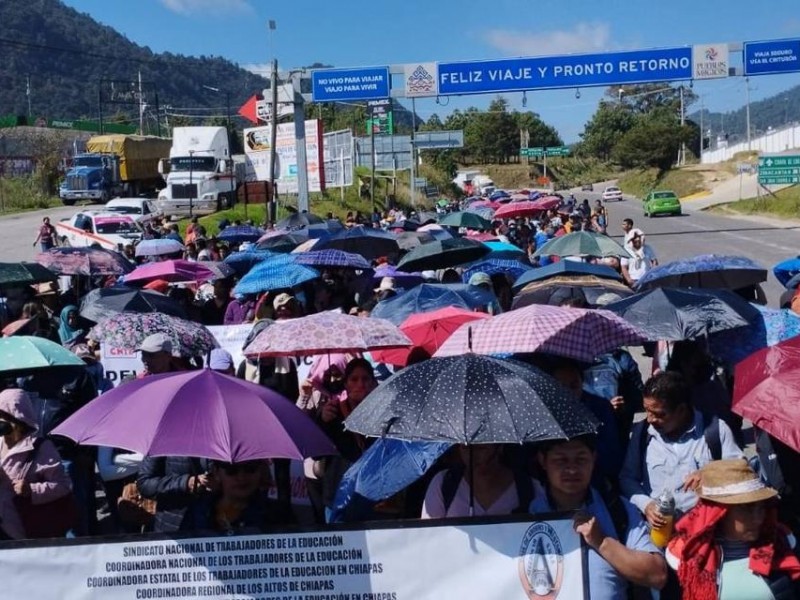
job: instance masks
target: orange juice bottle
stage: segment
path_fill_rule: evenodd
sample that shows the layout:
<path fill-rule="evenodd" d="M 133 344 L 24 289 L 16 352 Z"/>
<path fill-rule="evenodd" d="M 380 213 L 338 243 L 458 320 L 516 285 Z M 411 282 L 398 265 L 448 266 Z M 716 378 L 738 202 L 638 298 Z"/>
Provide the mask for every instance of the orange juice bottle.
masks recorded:
<path fill-rule="evenodd" d="M 675 501 L 671 492 L 667 488 L 656 500 L 658 510 L 666 522 L 662 527 L 656 528 L 652 528 L 650 534 L 651 540 L 655 546 L 661 549 L 665 548 L 672 537 L 675 513 Z"/>

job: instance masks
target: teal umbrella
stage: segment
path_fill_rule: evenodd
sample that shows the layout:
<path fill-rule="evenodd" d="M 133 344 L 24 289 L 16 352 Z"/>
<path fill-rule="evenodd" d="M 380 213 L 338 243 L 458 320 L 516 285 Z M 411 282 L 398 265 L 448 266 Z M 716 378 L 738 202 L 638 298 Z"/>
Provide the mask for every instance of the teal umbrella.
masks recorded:
<path fill-rule="evenodd" d="M 4 373 L 34 370 L 55 367 L 82 367 L 86 364 L 73 353 L 60 345 L 44 338 L 29 336 L 16 336 L 5 338 L 0 338 L 0 372 Z"/>
<path fill-rule="evenodd" d="M 615 241 L 606 235 L 583 231 L 578 231 L 550 240 L 535 252 L 533 256 L 586 257 L 608 257 L 612 256 L 625 257 L 630 257 L 629 253 Z"/>
<path fill-rule="evenodd" d="M 0 263 L 0 287 L 6 287 L 21 286 L 57 280 L 57 275 L 45 267 L 37 263 L 18 262 L 16 263 Z"/>
<path fill-rule="evenodd" d="M 477 214 L 473 212 L 462 211 L 450 213 L 439 220 L 439 225 L 454 227 L 462 227 L 472 229 L 486 230 L 491 229 L 491 222 Z"/>

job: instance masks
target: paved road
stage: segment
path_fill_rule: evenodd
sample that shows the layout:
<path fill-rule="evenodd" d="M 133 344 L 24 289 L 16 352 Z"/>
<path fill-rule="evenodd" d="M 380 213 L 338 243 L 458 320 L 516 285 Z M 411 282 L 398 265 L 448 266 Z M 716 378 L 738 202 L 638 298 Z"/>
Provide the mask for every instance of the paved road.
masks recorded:
<path fill-rule="evenodd" d="M 620 202 L 614 202 L 606 204 L 609 214 L 609 235 L 622 238 L 621 222 L 625 218 L 634 219 L 634 224 L 645 232 L 647 241 L 655 250 L 661 263 L 698 254 L 709 253 L 742 255 L 754 259 L 771 271 L 764 287 L 771 306 L 776 306 L 783 288 L 772 275 L 771 270 L 773 265 L 787 258 L 800 254 L 800 224 L 758 217 L 744 218 L 723 216 L 694 210 L 691 202 L 684 202 L 684 216 L 644 218 L 640 200 L 630 198 Z M 592 204 L 601 194 L 576 191 L 577 199 L 589 198 Z"/>
<path fill-rule="evenodd" d="M 80 207 L 59 207 L 51 209 L 21 213 L 0 217 L 0 262 L 14 262 L 33 259 L 39 249 L 32 246 L 43 218 L 49 215 L 53 224 L 63 218 L 70 216 L 80 209 Z"/>

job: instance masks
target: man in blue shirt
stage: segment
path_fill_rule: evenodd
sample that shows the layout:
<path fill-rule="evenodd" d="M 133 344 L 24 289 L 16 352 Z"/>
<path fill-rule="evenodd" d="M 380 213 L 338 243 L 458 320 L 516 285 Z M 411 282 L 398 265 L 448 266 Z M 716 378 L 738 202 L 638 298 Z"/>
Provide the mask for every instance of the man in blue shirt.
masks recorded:
<path fill-rule="evenodd" d="M 536 490 L 530 509 L 531 513 L 575 511 L 575 529 L 588 546 L 589 597 L 593 600 L 616 600 L 625 597 L 630 584 L 658 589 L 665 585 L 667 577 L 666 561 L 650 540 L 647 526 L 634 507 L 622 498 L 602 493 L 590 486 L 596 455 L 593 436 L 584 436 L 568 441 L 561 440 L 545 444 L 538 452 L 537 459 L 546 476 L 544 487 Z"/>
<path fill-rule="evenodd" d="M 661 527 L 664 523 L 654 499 L 667 489 L 674 495 L 677 512 L 681 514 L 693 508 L 697 501 L 695 490 L 699 484 L 699 469 L 712 460 L 738 458 L 744 457 L 729 427 L 720 419 L 702 414 L 693 408 L 691 401 L 691 389 L 682 374 L 666 371 L 651 377 L 645 385 L 643 397 L 646 420 L 635 425 L 620 476 L 620 483 L 623 494 L 640 510 L 652 527 Z M 720 449 L 713 453 L 709 442 Z"/>

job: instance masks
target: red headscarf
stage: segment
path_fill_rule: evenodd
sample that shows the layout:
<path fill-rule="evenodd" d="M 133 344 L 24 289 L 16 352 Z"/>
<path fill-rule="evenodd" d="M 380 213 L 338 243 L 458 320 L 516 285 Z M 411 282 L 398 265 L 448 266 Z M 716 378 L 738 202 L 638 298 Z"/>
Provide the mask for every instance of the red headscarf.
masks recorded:
<path fill-rule="evenodd" d="M 725 505 L 708 502 L 702 500 L 676 524 L 676 535 L 669 545 L 669 552 L 679 559 L 678 577 L 686 600 L 714 600 L 718 599 L 717 580 L 721 556 L 719 548 L 715 541 L 715 531 L 726 515 L 728 510 Z M 765 577 L 775 572 L 783 572 L 793 580 L 800 580 L 800 562 L 793 554 L 787 540 L 788 530 L 777 522 L 777 508 L 771 507 L 767 511 L 759 540 L 751 546 L 749 558 L 749 567 L 753 573 Z"/>

